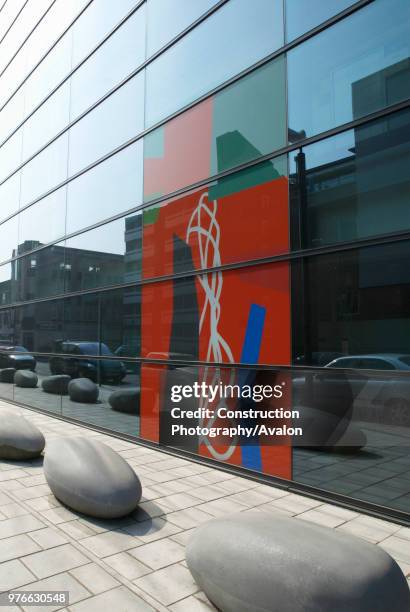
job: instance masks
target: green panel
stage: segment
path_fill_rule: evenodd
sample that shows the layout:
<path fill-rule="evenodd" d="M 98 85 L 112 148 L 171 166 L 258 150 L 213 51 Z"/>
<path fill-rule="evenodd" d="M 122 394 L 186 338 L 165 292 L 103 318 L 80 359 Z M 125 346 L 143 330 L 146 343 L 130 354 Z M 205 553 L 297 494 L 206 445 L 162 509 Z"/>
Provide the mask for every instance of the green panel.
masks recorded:
<path fill-rule="evenodd" d="M 214 109 L 211 160 L 211 174 L 215 174 L 278 149 L 286 144 L 286 106 L 285 83 L 285 60 L 282 56 L 262 67 L 216 95 L 214 101 Z"/>
<path fill-rule="evenodd" d="M 209 199 L 212 200 L 221 198 L 232 194 L 276 179 L 287 174 L 287 163 L 286 156 L 282 156 L 273 160 L 262 162 L 252 167 L 233 174 L 223 178 L 209 188 Z"/>
<path fill-rule="evenodd" d="M 144 226 L 153 224 L 157 221 L 160 211 L 160 206 L 153 206 L 143 211 L 143 224 Z"/>

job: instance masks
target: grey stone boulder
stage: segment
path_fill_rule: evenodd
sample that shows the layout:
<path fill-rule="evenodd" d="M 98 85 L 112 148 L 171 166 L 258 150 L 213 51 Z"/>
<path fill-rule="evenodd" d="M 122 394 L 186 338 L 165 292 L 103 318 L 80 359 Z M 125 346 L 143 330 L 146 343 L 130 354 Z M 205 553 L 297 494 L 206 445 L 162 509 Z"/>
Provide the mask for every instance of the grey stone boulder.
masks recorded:
<path fill-rule="evenodd" d="M 68 385 L 68 393 L 71 400 L 75 402 L 84 403 L 94 403 L 97 401 L 99 394 L 99 388 L 94 382 L 87 378 L 78 378 L 70 381 Z"/>
<path fill-rule="evenodd" d="M 109 402 L 113 410 L 116 411 L 131 414 L 139 414 L 140 390 L 139 386 L 134 388 L 131 388 L 118 390 L 114 391 L 109 397 Z"/>
<path fill-rule="evenodd" d="M 126 461 L 116 452 L 104 444 L 94 440 L 79 437 L 53 440 L 47 446 L 44 463 L 44 472 L 47 482 L 56 498 L 71 508 L 80 512 L 94 517 L 105 518 L 116 518 L 127 515 L 135 509 L 141 497 L 141 484 L 137 476 Z"/>
<path fill-rule="evenodd" d="M 29 370 L 17 370 L 14 375 L 14 383 L 17 387 L 32 388 L 37 387 L 38 377 L 36 373 Z"/>
<path fill-rule="evenodd" d="M 0 382 L 7 383 L 13 383 L 14 381 L 14 376 L 16 372 L 16 368 L 5 368 L 1 370 L 0 371 Z"/>
<path fill-rule="evenodd" d="M 2 411 L 0 417 L 0 459 L 23 460 L 36 457 L 42 454 L 45 444 L 45 440 L 43 435 L 40 430 L 22 416 L 6 411 Z"/>
<path fill-rule="evenodd" d="M 353 536 L 298 519 L 256 512 L 251 512 L 209 521 L 196 530 L 187 545 L 186 556 L 188 566 L 196 582 L 215 606 L 223 612 L 407 612 L 410 608 L 410 592 L 405 578 L 398 564 L 381 548 Z"/>
<path fill-rule="evenodd" d="M 44 391 L 51 394 L 66 395 L 68 394 L 68 386 L 71 380 L 71 377 L 67 375 L 54 375 L 46 377 L 42 380 L 41 385 Z"/>

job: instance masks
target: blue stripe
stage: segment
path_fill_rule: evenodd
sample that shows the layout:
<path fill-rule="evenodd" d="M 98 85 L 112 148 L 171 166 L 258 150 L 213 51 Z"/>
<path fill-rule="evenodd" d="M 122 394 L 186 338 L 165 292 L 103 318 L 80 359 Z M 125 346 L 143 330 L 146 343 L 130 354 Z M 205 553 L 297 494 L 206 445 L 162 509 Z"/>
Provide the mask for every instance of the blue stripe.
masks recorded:
<path fill-rule="evenodd" d="M 266 308 L 253 303 L 250 308 L 243 346 L 241 356 L 241 363 L 258 363 L 266 312 Z M 250 438 L 242 438 L 241 443 L 242 461 L 242 465 L 247 468 L 262 471 L 262 462 L 260 450 L 257 440 Z M 239 370 L 239 383 L 241 386 L 245 384 L 252 384 L 252 380 L 255 374 L 253 371 L 249 371 Z M 240 423 L 246 426 L 246 422 Z"/>

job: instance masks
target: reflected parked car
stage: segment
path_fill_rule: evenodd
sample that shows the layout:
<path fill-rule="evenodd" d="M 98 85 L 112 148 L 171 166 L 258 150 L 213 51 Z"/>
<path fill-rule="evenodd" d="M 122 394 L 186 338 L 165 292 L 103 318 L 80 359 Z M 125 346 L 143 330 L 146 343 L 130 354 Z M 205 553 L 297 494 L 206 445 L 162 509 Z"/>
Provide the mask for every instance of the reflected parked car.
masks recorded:
<path fill-rule="evenodd" d="M 66 374 L 74 378 L 85 377 L 97 382 L 97 381 L 106 382 L 111 381 L 116 384 L 119 384 L 127 374 L 126 368 L 122 361 L 114 359 L 108 359 L 114 355 L 104 343 L 79 341 L 80 342 L 65 341 L 57 343 L 56 352 L 64 354 L 51 357 L 49 361 L 50 370 L 53 375 L 58 374 Z M 102 360 L 92 359 L 91 355 L 108 357 Z"/>
<path fill-rule="evenodd" d="M 312 352 L 309 358 L 305 355 L 301 355 L 295 358 L 295 365 L 305 365 L 323 367 L 333 360 L 339 357 L 343 357 L 342 353 L 334 351 L 321 351 L 319 352 Z"/>
<path fill-rule="evenodd" d="M 378 409 L 379 416 L 382 421 L 397 425 L 410 426 L 410 354 L 381 353 L 377 354 L 352 355 L 340 357 L 333 360 L 324 367 L 329 368 L 345 368 L 357 370 L 374 370 L 374 373 L 368 375 L 361 373 L 348 372 L 346 376 L 354 396 L 354 407 L 370 420 L 374 419 L 374 410 Z M 383 371 L 409 371 L 409 377 L 395 377 L 383 375 Z M 318 381 L 330 383 L 333 375 L 321 373 L 316 376 Z M 362 382 L 365 375 L 365 383 Z"/>
<path fill-rule="evenodd" d="M 25 347 L 17 345 L 0 345 L 0 369 L 6 368 L 25 369 L 35 371 L 36 367 L 36 360 L 33 355 L 31 355 Z"/>

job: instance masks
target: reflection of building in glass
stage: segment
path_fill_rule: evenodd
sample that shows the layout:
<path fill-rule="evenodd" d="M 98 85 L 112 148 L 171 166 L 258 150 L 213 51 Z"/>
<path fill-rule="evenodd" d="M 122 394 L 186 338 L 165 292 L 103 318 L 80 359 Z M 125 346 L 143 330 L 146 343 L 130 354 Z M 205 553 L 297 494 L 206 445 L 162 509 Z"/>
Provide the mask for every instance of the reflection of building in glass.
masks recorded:
<path fill-rule="evenodd" d="M 179 1 L 190 8 L 166 18 L 165 2 L 93 2 L 65 23 L 57 45 L 55 27 L 42 37 L 41 3 L 35 28 L 23 41 L 0 81 L 0 229 L 0 342 L 27 347 L 41 367 L 57 354 L 62 340 L 88 343 L 104 359 L 123 362 L 141 386 L 139 414 L 129 414 L 131 435 L 172 446 L 167 430 L 169 370 L 177 380 L 290 382 L 286 401 L 343 418 L 348 425 L 357 393 L 366 418 L 365 446 L 352 461 L 336 454 L 284 445 L 273 448 L 258 439 L 255 444 L 224 448 L 224 441 L 194 439 L 191 451 L 236 467 L 341 494 L 379 506 L 373 511 L 409 511 L 410 488 L 378 473 L 379 458 L 392 471 L 397 453 L 397 470 L 408 471 L 405 424 L 410 422 L 410 395 L 377 397 L 383 418 L 376 418 L 367 385 L 353 393 L 350 387 L 358 369 L 382 370 L 382 383 L 390 366 L 405 377 L 410 335 L 410 61 L 409 0 L 314 2 L 303 0 L 204 2 Z M 105 404 L 97 407 L 103 426 L 118 430 L 120 417 Z M 90 410 L 75 413 L 71 404 L 56 397 L 64 416 L 89 420 Z M 395 449 L 374 450 L 380 440 L 393 441 L 386 425 L 398 427 Z M 38 3 L 26 2 L 9 32 L 28 24 L 23 15 Z M 34 66 L 33 40 L 44 42 L 44 57 Z M 342 359 L 342 376 L 329 369 L 331 361 Z M 41 388 L 32 391 L 33 407 L 41 403 Z M 407 389 L 406 385 L 382 385 L 383 389 Z M 7 41 L 0 41 L 0 59 L 7 50 Z M 295 368 L 302 365 L 319 367 L 320 372 Z M 206 15 L 201 13 L 204 3 L 213 7 Z M 397 355 L 383 361 L 385 352 Z M 167 365 L 151 363 L 160 357 Z"/>

